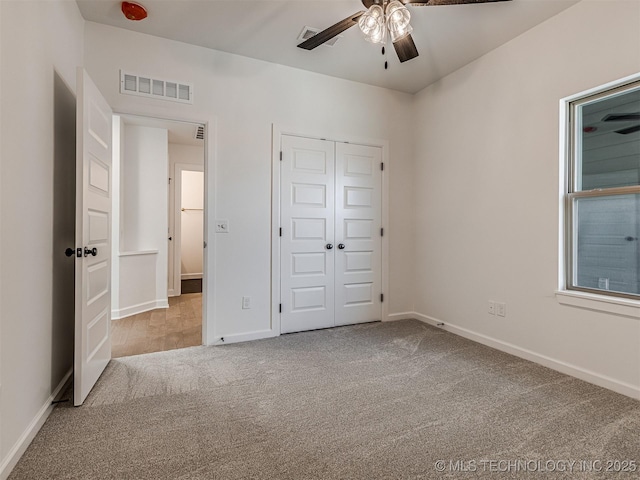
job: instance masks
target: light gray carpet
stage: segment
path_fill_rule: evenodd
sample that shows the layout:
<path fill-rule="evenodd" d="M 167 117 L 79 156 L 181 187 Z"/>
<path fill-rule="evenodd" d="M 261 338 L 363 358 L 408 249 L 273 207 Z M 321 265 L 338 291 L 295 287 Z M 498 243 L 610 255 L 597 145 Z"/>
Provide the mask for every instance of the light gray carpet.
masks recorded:
<path fill-rule="evenodd" d="M 198 347 L 113 360 L 82 408 L 62 404 L 56 408 L 12 473 L 10 479 L 418 479 L 443 478 L 612 478 L 613 473 L 545 473 L 553 464 L 535 468 L 533 461 L 573 460 L 604 470 L 606 460 L 635 461 L 640 469 L 640 402 L 586 383 L 414 321 L 362 325 L 295 334 L 267 340 L 217 347 Z M 618 479 L 638 479 L 640 472 L 615 474 Z M 446 471 L 439 473 L 434 464 L 444 459 Z M 456 467 L 477 470 L 470 473 L 454 472 Z M 521 466 L 510 468 L 505 462 L 518 460 Z"/>

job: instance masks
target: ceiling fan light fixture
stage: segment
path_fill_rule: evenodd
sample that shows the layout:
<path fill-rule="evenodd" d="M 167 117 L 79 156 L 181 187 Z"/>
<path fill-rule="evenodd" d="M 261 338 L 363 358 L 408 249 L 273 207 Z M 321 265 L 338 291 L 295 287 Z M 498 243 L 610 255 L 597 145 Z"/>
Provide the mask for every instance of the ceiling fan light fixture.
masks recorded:
<path fill-rule="evenodd" d="M 398 0 L 393 0 L 387 5 L 386 12 L 387 22 L 390 29 L 392 28 L 405 29 L 409 24 L 411 15 L 408 9 Z"/>
<path fill-rule="evenodd" d="M 405 27 L 407 28 L 399 29 L 391 29 L 389 30 L 392 43 L 395 43 L 403 39 L 412 33 L 413 29 L 411 25 L 409 24 Z"/>
<path fill-rule="evenodd" d="M 411 15 L 408 9 L 398 0 L 392 0 L 388 5 L 386 9 L 386 25 L 389 31 L 392 43 L 396 43 L 397 41 L 401 40 L 411 33 L 414 30 L 410 24 L 410 19 Z"/>
<path fill-rule="evenodd" d="M 366 12 L 361 15 L 358 21 L 358 25 L 364 35 L 366 40 L 372 43 L 386 43 L 386 29 L 384 12 L 381 6 L 377 5 L 372 5 Z"/>

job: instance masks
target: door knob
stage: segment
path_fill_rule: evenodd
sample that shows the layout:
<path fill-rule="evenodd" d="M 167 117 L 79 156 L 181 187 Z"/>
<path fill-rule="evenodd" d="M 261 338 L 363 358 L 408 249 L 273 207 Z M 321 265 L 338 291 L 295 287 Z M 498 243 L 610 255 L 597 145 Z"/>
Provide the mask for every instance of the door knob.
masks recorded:
<path fill-rule="evenodd" d="M 75 252 L 75 249 L 68 247 L 67 249 L 66 247 L 65 254 L 68 258 L 69 257 L 73 256 Z"/>
<path fill-rule="evenodd" d="M 90 249 L 87 247 L 85 247 L 84 250 L 84 256 L 86 257 L 89 255 L 96 256 L 97 254 L 97 249 L 98 248 L 94 247 L 91 249 Z"/>
<path fill-rule="evenodd" d="M 333 244 L 329 243 L 327 244 L 326 245 L 326 249 L 329 250 L 333 249 Z"/>
<path fill-rule="evenodd" d="M 340 243 L 339 245 L 338 243 L 338 249 L 345 249 L 346 245 L 345 247 L 345 244 Z"/>

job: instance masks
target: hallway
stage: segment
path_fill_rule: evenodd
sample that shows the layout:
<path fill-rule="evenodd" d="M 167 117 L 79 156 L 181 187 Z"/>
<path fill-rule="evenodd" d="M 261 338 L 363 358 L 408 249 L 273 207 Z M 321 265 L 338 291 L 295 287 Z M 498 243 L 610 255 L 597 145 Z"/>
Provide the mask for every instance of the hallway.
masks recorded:
<path fill-rule="evenodd" d="M 169 298 L 169 309 L 158 309 L 115 320 L 111 322 L 112 354 L 114 358 L 202 345 L 202 293 L 192 293 Z"/>

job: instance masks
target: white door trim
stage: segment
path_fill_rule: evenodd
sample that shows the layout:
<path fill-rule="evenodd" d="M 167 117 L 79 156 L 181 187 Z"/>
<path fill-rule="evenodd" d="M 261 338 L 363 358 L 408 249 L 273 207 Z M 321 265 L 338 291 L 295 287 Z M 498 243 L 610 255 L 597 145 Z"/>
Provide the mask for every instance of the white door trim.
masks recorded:
<path fill-rule="evenodd" d="M 279 309 L 281 294 L 280 282 L 281 274 L 280 238 L 279 234 L 281 209 L 280 202 L 280 162 L 281 140 L 282 135 L 287 135 L 338 142 L 349 143 L 379 147 L 382 149 L 382 160 L 384 164 L 384 170 L 382 174 L 382 228 L 384 228 L 384 234 L 382 238 L 382 272 L 382 290 L 385 296 L 382 305 L 382 320 L 388 320 L 389 264 L 389 162 L 389 141 L 381 139 L 352 137 L 341 133 L 315 133 L 292 127 L 272 124 L 272 219 L 271 252 L 271 324 L 270 331 L 272 336 L 280 335 L 280 314 Z"/>
<path fill-rule="evenodd" d="M 203 283 L 203 308 L 202 339 L 203 345 L 211 345 L 215 343 L 217 325 L 214 305 L 216 274 L 215 250 L 216 240 L 215 233 L 209 227 L 209 218 L 215 219 L 215 194 L 209 194 L 210 188 L 214 189 L 216 185 L 217 145 L 217 118 L 213 116 L 175 116 L 167 117 L 160 115 L 151 108 L 140 107 L 139 109 L 133 109 L 125 108 L 114 110 L 114 114 L 123 115 L 132 115 L 175 122 L 205 125 L 204 151 L 204 203 L 205 207 L 204 224 L 204 237 L 207 245 L 204 250 L 203 261 L 204 266 Z"/>

